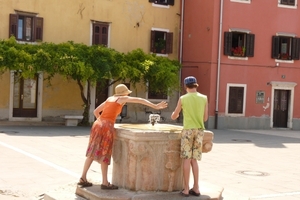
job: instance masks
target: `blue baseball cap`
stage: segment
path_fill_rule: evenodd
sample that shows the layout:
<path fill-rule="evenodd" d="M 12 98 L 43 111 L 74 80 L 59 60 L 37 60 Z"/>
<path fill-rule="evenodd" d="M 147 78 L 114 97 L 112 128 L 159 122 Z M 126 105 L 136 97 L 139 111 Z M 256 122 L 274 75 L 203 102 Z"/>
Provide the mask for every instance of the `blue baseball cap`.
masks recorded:
<path fill-rule="evenodd" d="M 192 76 L 189 76 L 184 79 L 184 83 L 185 85 L 190 84 L 197 84 L 197 79 L 196 78 Z"/>

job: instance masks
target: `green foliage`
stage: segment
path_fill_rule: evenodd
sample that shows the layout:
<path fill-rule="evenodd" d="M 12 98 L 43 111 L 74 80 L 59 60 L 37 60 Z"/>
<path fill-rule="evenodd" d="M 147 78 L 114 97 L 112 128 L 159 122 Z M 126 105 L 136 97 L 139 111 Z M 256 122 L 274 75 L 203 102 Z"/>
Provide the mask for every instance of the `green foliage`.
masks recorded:
<path fill-rule="evenodd" d="M 125 55 L 125 61 L 127 65 L 127 76 L 132 84 L 135 85 L 142 82 L 146 85 L 147 83 L 151 83 L 151 88 L 153 92 L 169 93 L 172 91 L 176 91 L 180 88 L 178 75 L 180 68 L 180 63 L 177 61 L 169 59 L 165 57 L 157 56 L 154 54 L 145 54 L 141 49 L 137 49 L 130 52 Z"/>
<path fill-rule="evenodd" d="M 160 51 L 165 48 L 166 44 L 166 40 L 165 40 L 162 38 L 158 38 L 158 41 L 154 43 L 156 44 L 154 44 L 157 51 Z"/>
<path fill-rule="evenodd" d="M 50 83 L 54 75 L 58 74 L 68 79 L 76 80 L 80 88 L 83 101 L 85 105 L 89 105 L 89 99 L 83 95 L 83 85 L 87 83 L 90 85 L 100 81 L 104 83 L 108 80 L 121 81 L 129 81 L 134 87 L 139 83 L 146 83 L 151 82 L 151 90 L 159 92 L 164 92 L 173 91 L 179 89 L 179 82 L 178 73 L 180 69 L 180 65 L 178 61 L 171 60 L 165 57 L 158 57 L 154 54 L 146 54 L 140 49 L 134 50 L 126 54 L 118 52 L 113 49 L 98 45 L 88 46 L 84 44 L 75 43 L 71 41 L 58 44 L 41 42 L 37 44 L 21 44 L 16 41 L 14 37 L 0 41 L 0 74 L 7 70 L 14 70 L 18 76 L 25 78 L 32 78 L 38 73 L 43 71 Z M 87 109 L 89 106 L 85 106 Z"/>
<path fill-rule="evenodd" d="M 162 93 L 166 93 L 170 94 L 171 92 L 178 91 L 180 87 L 179 80 L 179 76 L 180 64 L 178 61 L 172 60 L 167 59 L 169 58 L 157 56 L 153 53 L 153 59 L 152 61 L 153 63 L 144 77 L 150 84 L 151 82 L 151 90 L 154 92 Z"/>

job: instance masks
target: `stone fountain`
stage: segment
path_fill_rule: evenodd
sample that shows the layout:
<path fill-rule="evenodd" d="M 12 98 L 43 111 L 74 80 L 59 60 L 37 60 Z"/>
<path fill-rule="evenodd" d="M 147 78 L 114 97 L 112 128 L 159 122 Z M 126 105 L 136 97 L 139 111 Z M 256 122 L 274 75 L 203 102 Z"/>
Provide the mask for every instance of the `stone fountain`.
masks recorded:
<path fill-rule="evenodd" d="M 182 161 L 180 157 L 180 139 L 179 135 L 182 129 L 182 126 L 167 124 L 161 124 L 157 123 L 160 119 L 158 114 L 153 114 L 149 116 L 150 124 L 116 124 L 116 136 L 114 142 L 112 183 L 119 186 L 119 187 L 135 191 L 169 191 L 167 192 L 183 190 L 183 176 Z M 203 152 L 208 152 L 211 150 L 212 146 L 213 133 L 206 130 L 203 142 Z"/>
<path fill-rule="evenodd" d="M 113 149 L 112 180 L 112 184 L 119 186 L 119 190 L 109 192 L 93 188 L 77 188 L 76 194 L 92 199 L 132 199 L 138 195 L 152 195 L 160 195 L 156 192 L 163 192 L 163 195 L 173 195 L 171 199 L 176 199 L 179 191 L 183 189 L 183 177 L 182 160 L 180 157 L 180 139 L 179 135 L 183 127 L 178 125 L 166 124 L 158 123 L 160 117 L 154 114 L 149 116 L 149 124 L 115 124 L 116 132 Z M 205 131 L 203 142 L 203 153 L 209 152 L 212 148 L 213 133 L 210 131 Z"/>

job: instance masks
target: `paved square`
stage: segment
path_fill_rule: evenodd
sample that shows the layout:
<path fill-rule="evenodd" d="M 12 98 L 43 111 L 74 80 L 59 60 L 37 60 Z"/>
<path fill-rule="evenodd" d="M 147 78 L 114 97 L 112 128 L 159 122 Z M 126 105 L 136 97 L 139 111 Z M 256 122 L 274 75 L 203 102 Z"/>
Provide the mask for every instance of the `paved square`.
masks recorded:
<path fill-rule="evenodd" d="M 224 187 L 223 200 L 252 200 L 256 199 L 289 200 L 300 199 L 300 132 L 284 129 L 274 129 L 270 130 L 212 130 L 215 134 L 213 150 L 205 155 L 199 163 L 200 171 L 200 184 L 208 184 Z M 74 187 L 74 193 L 76 188 L 76 183 L 79 179 L 85 158 L 85 154 L 90 128 L 86 127 L 42 126 L 26 126 L 4 125 L 0 123 L 0 199 L 42 199 L 45 192 L 68 186 Z M 88 179 L 97 184 L 101 181 L 100 167 L 98 163 L 93 163 L 88 174 Z M 112 166 L 110 166 L 110 176 Z"/>

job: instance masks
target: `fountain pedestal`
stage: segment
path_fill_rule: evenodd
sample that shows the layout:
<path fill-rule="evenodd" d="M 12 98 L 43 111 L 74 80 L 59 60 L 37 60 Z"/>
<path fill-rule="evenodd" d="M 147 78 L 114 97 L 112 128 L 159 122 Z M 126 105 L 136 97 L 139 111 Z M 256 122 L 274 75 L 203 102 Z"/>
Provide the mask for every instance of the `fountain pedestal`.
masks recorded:
<path fill-rule="evenodd" d="M 180 141 L 179 132 L 180 134 L 183 126 L 179 126 L 167 124 L 156 124 L 153 126 L 150 124 L 115 124 L 116 132 L 116 136 L 114 141 L 113 158 L 113 162 L 112 183 L 119 186 L 119 187 L 135 191 L 178 191 L 183 189 L 183 176 L 182 161 L 180 157 Z M 206 131 L 203 141 L 203 152 L 207 152 L 211 150 L 212 146 L 213 133 L 209 131 Z"/>
<path fill-rule="evenodd" d="M 173 125 L 163 124 L 156 124 L 153 126 L 150 124 L 115 124 L 116 132 L 116 136 L 114 141 L 113 158 L 113 162 L 112 183 L 126 189 L 137 191 L 174 191 L 181 190 L 183 186 L 182 162 L 180 158 L 180 140 L 178 135 L 181 131 L 182 127 Z"/>

